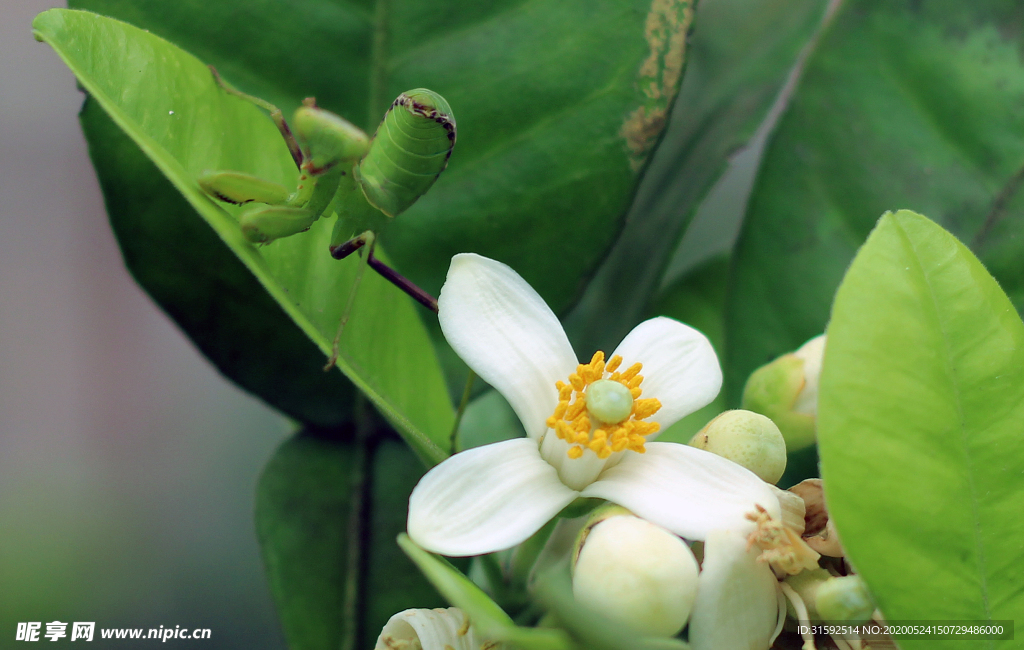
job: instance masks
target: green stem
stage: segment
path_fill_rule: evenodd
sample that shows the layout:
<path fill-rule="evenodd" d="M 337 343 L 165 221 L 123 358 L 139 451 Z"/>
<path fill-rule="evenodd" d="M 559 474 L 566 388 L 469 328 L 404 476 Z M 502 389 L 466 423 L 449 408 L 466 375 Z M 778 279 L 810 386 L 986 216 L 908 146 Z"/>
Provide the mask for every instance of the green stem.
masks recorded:
<path fill-rule="evenodd" d="M 359 609 L 362 578 L 363 546 L 368 469 L 368 458 L 367 449 L 370 425 L 370 419 L 367 409 L 367 401 L 361 392 L 357 392 L 355 403 L 355 442 L 348 528 L 348 540 L 346 570 L 346 581 L 343 597 L 342 620 L 343 635 L 338 650 L 355 650 L 360 624 Z"/>

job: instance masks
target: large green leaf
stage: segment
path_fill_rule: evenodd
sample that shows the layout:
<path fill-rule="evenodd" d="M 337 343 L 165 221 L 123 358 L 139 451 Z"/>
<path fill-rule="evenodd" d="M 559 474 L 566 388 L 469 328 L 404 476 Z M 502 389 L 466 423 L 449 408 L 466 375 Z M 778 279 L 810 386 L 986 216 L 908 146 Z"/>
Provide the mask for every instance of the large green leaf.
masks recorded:
<path fill-rule="evenodd" d="M 386 438 L 369 445 L 342 437 L 304 431 L 283 443 L 264 470 L 257 489 L 256 524 L 268 578 L 291 650 L 330 650 L 371 647 L 390 616 L 408 608 L 444 607 L 445 601 L 397 546 L 394 538 L 405 529 L 408 497 L 423 471 L 422 463 L 399 441 Z"/>
<path fill-rule="evenodd" d="M 887 620 L 1024 620 L 1024 593 L 1021 582 L 1024 488 L 1024 326 L 1010 301 L 976 257 L 951 235 L 919 214 L 903 211 L 884 216 L 856 257 L 836 296 L 820 387 L 818 435 L 828 506 L 851 562 L 866 581 Z M 956 641 L 927 640 L 927 648 L 1003 647 L 994 641 Z"/>
<path fill-rule="evenodd" d="M 35 18 L 35 34 L 55 48 L 93 98 L 169 180 L 302 331 L 328 355 L 359 263 L 355 257 L 338 264 L 326 253 L 331 225 L 322 219 L 307 233 L 258 248 L 245 241 L 234 217 L 202 192 L 194 179 L 206 169 L 236 169 L 288 184 L 294 183 L 295 171 L 275 128 L 255 106 L 221 91 L 202 62 L 158 37 L 121 22 L 79 11 L 51 10 Z M 434 350 L 413 303 L 377 275 L 368 273 L 362 285 L 340 344 L 339 367 L 373 402 L 427 462 L 436 462 L 447 454 L 441 445 L 446 442 L 453 415 Z M 264 342 L 248 330 L 246 343 L 257 356 Z M 185 292 L 192 276 L 201 272 L 202 266 L 175 279 Z M 149 240 L 144 247 L 188 245 L 184 242 Z M 168 210 L 154 209 L 138 217 L 165 218 Z M 195 218 L 193 214 L 178 214 L 179 219 Z M 144 252 L 134 259 L 151 260 Z M 147 273 L 136 266 L 137 277 Z M 145 229 L 133 228 L 132 235 Z"/>
<path fill-rule="evenodd" d="M 289 109 L 305 96 L 314 94 L 322 105 L 372 132 L 390 101 L 402 90 L 423 86 L 439 91 L 450 103 L 458 120 L 458 141 L 449 166 L 433 189 L 398 220 L 386 243 L 400 268 L 431 293 L 439 289 L 453 253 L 473 251 L 504 261 L 521 272 L 556 309 L 564 309 L 580 288 L 580 278 L 595 266 L 620 229 L 644 160 L 656 141 L 678 87 L 693 4 L 690 0 L 576 0 L 548 3 L 509 0 L 487 3 L 459 0 L 425 3 L 409 2 L 304 0 L 290 3 L 225 0 L 217 3 L 110 0 L 74 0 L 73 5 L 125 20 L 176 43 L 216 66 L 235 84 Z"/>
<path fill-rule="evenodd" d="M 750 139 L 774 100 L 798 54 L 820 21 L 826 2 L 822 0 L 700 0 L 686 74 L 665 135 L 650 164 L 627 219 L 627 227 L 588 288 L 579 306 L 573 311 L 568 326 L 584 357 L 596 349 L 612 349 L 644 314 L 671 257 L 695 211 L 719 176 L 725 171 L 730 156 Z"/>
<path fill-rule="evenodd" d="M 728 309 L 726 376 L 730 401 L 736 403 L 749 372 L 824 330 L 834 292 L 850 260 L 881 212 L 905 206 L 929 215 L 973 247 L 1020 308 L 1024 303 L 1024 240 L 1014 235 L 1021 229 L 1024 206 L 1019 190 L 1024 154 L 1024 65 L 1020 54 L 1024 39 L 1019 3 L 1006 1 L 912 0 L 848 0 L 821 41 L 764 158 L 737 250 Z"/>
<path fill-rule="evenodd" d="M 96 168 L 113 228 L 120 235 L 121 253 L 136 279 L 187 333 L 207 358 L 244 388 L 268 399 L 274 406 L 300 421 L 323 427 L 336 426 L 349 420 L 355 391 L 340 373 L 322 373 L 323 352 L 298 328 L 236 256 L 224 253 L 223 243 L 201 219 L 180 217 L 194 214 L 190 205 L 144 154 L 93 100 L 87 100 L 80 117 L 90 142 L 89 152 Z M 251 350 L 253 340 L 259 342 L 258 355 Z"/>

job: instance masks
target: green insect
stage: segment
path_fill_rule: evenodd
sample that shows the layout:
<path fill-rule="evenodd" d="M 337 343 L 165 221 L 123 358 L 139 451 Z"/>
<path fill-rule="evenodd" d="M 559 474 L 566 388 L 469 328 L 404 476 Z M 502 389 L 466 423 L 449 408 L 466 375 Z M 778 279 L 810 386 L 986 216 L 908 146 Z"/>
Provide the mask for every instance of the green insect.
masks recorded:
<path fill-rule="evenodd" d="M 340 260 L 365 247 L 364 265 L 360 267 L 334 342 L 334 350 L 327 367 L 334 365 L 341 335 L 348 318 L 365 264 L 432 311 L 437 312 L 437 300 L 373 256 L 376 239 L 391 219 L 404 211 L 429 189 L 446 166 L 456 140 L 456 123 L 448 103 L 439 94 L 423 88 L 403 92 L 390 106 L 372 139 L 346 120 L 316 106 L 315 100 L 307 98 L 294 114 L 291 128 L 276 106 L 227 86 L 211 65 L 215 80 L 225 91 L 248 100 L 268 111 L 282 134 L 300 174 L 294 192 L 279 184 L 237 171 L 209 171 L 198 177 L 199 186 L 208 194 L 222 201 L 243 206 L 238 219 L 243 234 L 253 244 L 264 244 L 308 230 L 320 217 L 338 213 L 330 244 L 330 255 Z"/>

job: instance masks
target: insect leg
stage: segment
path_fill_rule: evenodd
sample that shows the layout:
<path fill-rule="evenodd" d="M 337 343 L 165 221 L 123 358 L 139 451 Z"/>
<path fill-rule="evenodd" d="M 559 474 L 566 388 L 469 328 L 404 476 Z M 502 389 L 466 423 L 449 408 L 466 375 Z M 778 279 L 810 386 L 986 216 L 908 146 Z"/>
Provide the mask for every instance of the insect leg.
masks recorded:
<path fill-rule="evenodd" d="M 328 371 L 336 364 L 339 353 L 340 340 L 350 315 L 368 260 L 372 254 L 375 238 L 374 232 L 367 231 L 342 245 L 350 247 L 345 257 L 367 245 L 367 255 L 363 257 L 357 269 L 348 300 L 332 344 L 332 353 L 327 363 L 324 367 L 324 371 Z"/>
<path fill-rule="evenodd" d="M 242 92 L 228 85 L 221 77 L 213 64 L 208 66 L 217 84 L 226 92 L 246 100 L 269 112 L 270 117 L 281 133 L 297 168 L 301 169 L 304 157 L 298 144 L 280 109 L 274 105 L 262 99 Z"/>
<path fill-rule="evenodd" d="M 379 274 L 425 307 L 435 313 L 438 312 L 437 300 L 432 296 L 374 256 L 371 246 L 367 259 L 367 264 Z M 331 248 L 331 253 L 334 258 L 339 260 L 343 259 L 362 247 L 366 242 L 362 240 L 365 234 L 358 237 L 351 239 L 344 243 Z"/>

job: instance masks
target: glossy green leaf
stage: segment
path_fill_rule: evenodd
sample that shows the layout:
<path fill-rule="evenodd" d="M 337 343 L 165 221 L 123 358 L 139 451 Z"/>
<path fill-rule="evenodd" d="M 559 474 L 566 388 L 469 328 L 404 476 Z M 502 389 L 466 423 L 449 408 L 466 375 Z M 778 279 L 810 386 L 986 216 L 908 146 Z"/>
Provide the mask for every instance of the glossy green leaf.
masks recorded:
<path fill-rule="evenodd" d="M 1019 307 L 1024 306 L 1024 240 L 1016 236 L 1024 222 L 1024 197 L 1019 193 L 1024 152 L 1024 63 L 1020 55 L 1024 34 L 1018 3 L 992 0 L 875 1 L 850 0 L 844 3 L 810 60 L 799 87 L 766 152 L 737 248 L 728 307 L 726 378 L 730 403 L 736 403 L 749 372 L 823 331 L 836 287 L 854 254 L 881 212 L 906 206 L 929 215 L 973 248 Z"/>
<path fill-rule="evenodd" d="M 279 448 L 263 472 L 257 489 L 256 526 L 270 585 L 290 648 L 294 650 L 336 649 L 349 642 L 351 648 L 371 647 L 390 616 L 405 609 L 444 607 L 445 601 L 395 544 L 395 536 L 405 530 L 408 497 L 423 471 L 422 462 L 404 445 L 390 437 L 377 441 L 364 450 L 353 440 L 305 431 L 291 438 Z"/>
<path fill-rule="evenodd" d="M 797 57 L 822 18 L 825 0 L 701 0 L 698 7 L 687 70 L 667 131 L 647 171 L 627 219 L 627 227 L 587 289 L 579 306 L 573 312 L 567 326 L 580 350 L 612 349 L 644 315 L 675 249 L 699 204 L 726 168 L 731 155 L 748 142 L 775 99 Z"/>
<path fill-rule="evenodd" d="M 1024 496 L 1024 446 L 1020 432 L 1024 416 L 1024 325 L 1006 295 L 976 257 L 949 233 L 919 214 L 904 211 L 884 216 L 854 260 L 836 295 L 820 387 L 819 442 L 827 501 L 850 561 L 865 580 L 887 620 L 1023 620 L 1024 604 L 1020 568 L 1024 563 L 1024 519 L 1020 517 Z M 901 647 L 954 648 L 1000 648 L 1000 642 L 955 640 L 900 641 Z"/>
<path fill-rule="evenodd" d="M 233 216 L 202 192 L 194 179 L 205 170 L 230 168 L 293 186 L 297 175 L 274 125 L 255 106 L 221 91 L 202 62 L 158 37 L 121 22 L 79 11 L 51 10 L 35 18 L 35 35 L 52 45 L 92 97 L 160 170 L 303 332 L 328 355 L 360 261 L 355 256 L 338 264 L 327 253 L 331 224 L 321 219 L 309 232 L 258 248 L 245 241 Z M 405 295 L 371 272 L 364 278 L 341 342 L 338 366 L 406 438 L 426 462 L 436 462 L 446 456 L 443 445 L 454 417 L 437 360 L 416 308 Z M 262 342 L 247 335 L 246 343 L 256 355 Z M 184 285 L 203 265 L 176 280 Z M 177 242 L 149 241 L 148 246 L 169 246 Z M 188 213 L 178 215 L 183 219 L 196 218 Z"/>
<path fill-rule="evenodd" d="M 458 141 L 448 168 L 431 191 L 398 220 L 385 243 L 400 269 L 432 294 L 439 290 L 453 253 L 472 251 L 502 260 L 518 270 L 559 311 L 577 295 L 581 278 L 596 265 L 619 230 L 635 189 L 644 155 L 656 144 L 665 111 L 677 93 L 692 10 L 691 0 L 575 0 L 551 3 L 523 3 L 512 0 L 484 3 L 459 0 L 425 3 L 308 0 L 286 3 L 226 1 L 216 3 L 109 0 L 75 0 L 72 5 L 126 20 L 180 45 L 218 68 L 238 87 L 290 108 L 306 95 L 316 95 L 320 104 L 372 132 L 388 104 L 400 91 L 423 86 L 440 92 L 451 104 L 458 122 Z"/>

